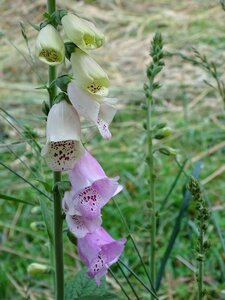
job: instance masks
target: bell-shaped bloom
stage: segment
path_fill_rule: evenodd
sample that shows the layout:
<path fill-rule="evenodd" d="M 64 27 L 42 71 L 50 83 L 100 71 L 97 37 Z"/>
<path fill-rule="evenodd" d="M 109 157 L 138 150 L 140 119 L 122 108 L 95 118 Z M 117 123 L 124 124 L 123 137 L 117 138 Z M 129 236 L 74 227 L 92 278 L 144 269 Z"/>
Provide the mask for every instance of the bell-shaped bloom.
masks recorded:
<path fill-rule="evenodd" d="M 107 177 L 104 171 L 98 162 L 89 152 L 85 151 L 84 153 L 76 163 L 73 169 L 69 171 L 69 176 L 72 186 L 72 190 L 65 193 L 63 201 L 63 206 L 64 210 L 67 215 L 79 215 L 89 220 L 94 220 L 101 215 L 101 209 L 110 199 L 121 191 L 123 187 L 118 183 L 118 177 L 112 178 Z"/>
<path fill-rule="evenodd" d="M 78 85 L 73 81 L 68 84 L 68 88 L 67 90 L 69 98 L 71 102 L 79 114 L 83 116 L 93 123 L 98 127 L 99 131 L 103 138 L 107 139 L 111 139 L 111 134 L 109 130 L 109 125 L 112 121 L 116 113 L 116 109 L 113 105 L 114 103 L 114 99 L 107 98 L 103 98 L 102 102 L 97 100 L 99 99 L 94 98 L 91 94 L 80 88 L 79 89 Z"/>
<path fill-rule="evenodd" d="M 100 215 L 99 215 L 94 218 L 89 219 L 84 216 L 77 210 L 75 208 L 72 202 L 73 202 L 73 191 L 68 191 L 70 192 L 65 192 L 62 204 L 64 212 L 65 212 L 66 216 L 66 221 L 70 232 L 74 234 L 77 238 L 83 238 L 87 233 L 91 233 L 101 226 L 102 220 Z"/>
<path fill-rule="evenodd" d="M 48 115 L 47 122 L 46 133 L 47 139 L 46 144 L 42 150 L 42 154 L 45 158 L 50 168 L 55 171 L 64 171 L 72 169 L 75 163 L 80 157 L 83 153 L 84 149 L 80 141 L 81 130 L 80 125 L 80 121 L 79 116 L 73 106 L 64 101 L 58 103 L 53 105 Z"/>
<path fill-rule="evenodd" d="M 101 284 L 99 279 L 107 274 L 107 270 L 113 263 L 117 262 L 120 256 L 123 251 L 126 240 L 125 238 L 118 240 L 114 240 L 105 230 L 101 227 L 94 232 L 87 234 L 84 238 L 78 239 L 78 252 L 81 259 L 88 267 L 88 275 L 95 278 L 97 285 Z"/>
<path fill-rule="evenodd" d="M 92 94 L 98 96 L 107 96 L 108 92 L 109 80 L 107 75 L 104 71 L 96 62 L 96 61 L 83 51 L 78 48 L 71 54 L 70 60 L 72 65 L 73 75 L 77 84 L 83 89 L 86 90 Z"/>
<path fill-rule="evenodd" d="M 36 41 L 36 54 L 39 59 L 47 64 L 52 66 L 60 64 L 64 61 L 65 55 L 65 50 L 64 43 L 59 33 L 58 32 L 52 25 L 49 24 L 40 30 Z"/>
<path fill-rule="evenodd" d="M 95 158 L 86 150 L 77 162 L 72 170 L 69 171 L 69 178 L 72 185 L 73 196 L 72 199 L 73 199 L 72 204 L 75 209 L 80 212 L 80 214 L 88 218 L 94 218 L 100 215 L 100 211 L 103 206 L 114 196 L 118 194 L 123 188 L 118 182 L 119 177 L 109 178 L 105 173 L 101 166 Z"/>
<path fill-rule="evenodd" d="M 104 35 L 96 28 L 94 24 L 84 19 L 78 17 L 78 16 L 68 13 L 63 17 L 61 21 L 65 32 L 68 38 L 75 44 L 80 48 L 83 50 L 89 50 L 101 47 L 103 45 L 104 41 Z"/>

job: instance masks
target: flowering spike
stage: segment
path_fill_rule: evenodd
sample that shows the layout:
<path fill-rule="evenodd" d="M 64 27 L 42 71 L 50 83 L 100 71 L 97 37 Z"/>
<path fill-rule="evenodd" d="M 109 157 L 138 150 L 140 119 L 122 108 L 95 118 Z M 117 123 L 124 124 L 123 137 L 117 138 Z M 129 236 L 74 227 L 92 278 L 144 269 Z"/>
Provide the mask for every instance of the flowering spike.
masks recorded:
<path fill-rule="evenodd" d="M 100 280 L 102 276 L 106 275 L 108 268 L 114 263 L 118 260 L 124 248 L 124 246 L 126 241 L 125 237 L 119 240 L 115 240 L 103 229 L 105 228 L 99 227 L 95 232 L 87 234 L 84 238 L 78 239 L 78 251 L 81 259 L 88 267 L 88 273 L 87 273 L 90 277 L 94 277 L 98 285 L 100 284 Z"/>
<path fill-rule="evenodd" d="M 107 75 L 101 67 L 87 54 L 81 50 L 77 48 L 74 50 L 76 51 L 71 54 L 70 62 L 71 61 L 74 77 L 78 85 L 82 88 L 86 90 L 90 93 L 97 96 L 107 96 L 108 92 L 109 80 Z"/>
<path fill-rule="evenodd" d="M 42 61 L 52 66 L 60 64 L 64 61 L 65 56 L 65 52 L 64 43 L 59 33 L 58 32 L 52 25 L 48 24 L 40 30 L 36 42 L 36 53 L 38 58 Z"/>
<path fill-rule="evenodd" d="M 80 48 L 83 50 L 89 50 L 101 47 L 103 45 L 104 39 L 104 35 L 96 28 L 94 24 L 84 19 L 78 17 L 78 16 L 69 13 L 63 17 L 61 21 L 65 32 L 69 39 L 74 43 Z"/>
<path fill-rule="evenodd" d="M 42 155 L 46 158 L 47 162 L 52 170 L 57 171 L 63 171 L 67 170 L 72 169 L 75 163 L 83 153 L 83 148 L 80 141 L 80 133 L 81 135 L 80 122 L 79 117 L 75 109 L 69 104 L 65 101 L 61 101 L 60 103 L 54 104 L 49 113 L 47 120 L 47 129 L 46 127 L 47 140 L 46 144 L 42 150 Z"/>
<path fill-rule="evenodd" d="M 116 113 L 116 109 L 111 102 L 111 99 L 107 98 L 100 102 L 96 98 L 92 97 L 89 93 L 79 88 L 73 80 L 68 86 L 67 92 L 70 100 L 73 105 L 79 114 L 85 117 L 92 122 L 98 127 L 99 131 L 103 137 L 103 138 L 107 139 L 111 139 L 111 134 L 108 127 L 112 121 Z"/>

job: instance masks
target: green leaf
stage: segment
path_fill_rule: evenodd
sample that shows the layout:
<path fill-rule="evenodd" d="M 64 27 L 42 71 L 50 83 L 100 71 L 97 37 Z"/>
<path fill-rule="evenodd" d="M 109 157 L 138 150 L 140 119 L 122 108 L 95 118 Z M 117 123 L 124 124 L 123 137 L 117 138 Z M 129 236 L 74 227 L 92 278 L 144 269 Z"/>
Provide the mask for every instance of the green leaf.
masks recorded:
<path fill-rule="evenodd" d="M 42 185 L 48 193 L 51 193 L 52 191 L 52 187 L 46 182 L 42 180 L 37 180 L 38 182 L 42 184 Z"/>
<path fill-rule="evenodd" d="M 70 280 L 66 286 L 65 293 L 65 300 L 114 300 L 118 299 L 117 296 L 107 291 L 106 281 L 102 280 L 101 286 L 97 286 L 94 279 L 92 279 L 87 276 L 85 271 L 80 271 L 74 278 Z"/>
<path fill-rule="evenodd" d="M 64 75 L 59 76 L 56 80 L 55 82 L 58 87 L 64 92 L 67 92 L 67 87 L 70 82 L 71 82 L 72 78 L 72 76 L 68 74 L 64 74 Z"/>
<path fill-rule="evenodd" d="M 51 243 L 53 244 L 54 242 L 53 228 L 52 227 L 53 221 L 53 217 L 52 210 L 53 212 L 52 203 L 47 203 L 44 199 L 40 198 L 39 201 L 40 201 L 40 205 L 43 217 L 47 230 L 48 235 Z"/>

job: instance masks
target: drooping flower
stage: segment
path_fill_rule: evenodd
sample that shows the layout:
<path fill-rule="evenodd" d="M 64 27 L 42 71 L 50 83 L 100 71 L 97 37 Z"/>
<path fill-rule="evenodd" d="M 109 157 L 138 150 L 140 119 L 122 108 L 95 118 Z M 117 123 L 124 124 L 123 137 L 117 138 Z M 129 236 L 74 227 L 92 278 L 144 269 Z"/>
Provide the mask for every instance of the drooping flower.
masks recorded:
<path fill-rule="evenodd" d="M 59 33 L 58 32 L 52 25 L 49 24 L 40 30 L 36 42 L 36 54 L 39 59 L 47 64 L 52 66 L 60 64 L 64 61 L 65 56 L 65 52 L 64 43 Z"/>
<path fill-rule="evenodd" d="M 81 130 L 80 125 L 80 120 L 78 115 L 76 111 L 73 106 L 64 101 L 58 103 L 53 105 L 48 115 L 47 122 L 46 133 L 47 139 L 46 144 L 42 150 L 42 155 L 45 157 L 48 164 L 52 170 L 57 171 L 65 171 L 73 168 L 74 164 L 80 157 L 83 153 L 84 149 L 80 141 Z"/>
<path fill-rule="evenodd" d="M 76 82 L 80 87 L 94 95 L 99 96 L 107 96 L 108 92 L 109 80 L 107 75 L 104 71 L 96 62 L 96 61 L 83 51 L 78 48 L 71 54 L 70 62 L 71 61 L 73 73 Z"/>
<path fill-rule="evenodd" d="M 101 47 L 103 45 L 104 41 L 104 35 L 96 28 L 94 24 L 88 21 L 70 13 L 68 13 L 63 17 L 61 21 L 65 32 L 68 38 L 75 44 L 80 48 L 83 50 L 90 50 Z"/>
<path fill-rule="evenodd" d="M 65 212 L 68 217 L 68 220 L 72 218 L 68 216 L 80 216 L 84 218 L 83 220 L 93 221 L 96 225 L 101 215 L 101 209 L 111 198 L 117 194 L 122 190 L 122 186 L 118 182 L 119 177 L 113 178 L 107 177 L 104 171 L 98 162 L 89 152 L 85 151 L 84 153 L 76 163 L 73 169 L 69 171 L 69 177 L 72 185 L 72 189 L 64 194 L 63 203 L 63 207 Z M 73 223 L 70 223 L 70 230 L 78 237 L 77 232 L 76 234 L 77 229 Z M 99 226 L 102 224 L 100 222 Z"/>
<path fill-rule="evenodd" d="M 116 109 L 113 105 L 115 101 L 109 98 L 104 98 L 100 101 L 92 96 L 89 93 L 78 87 L 74 80 L 69 83 L 67 91 L 70 100 L 73 105 L 79 114 L 83 116 L 95 124 L 98 128 L 100 133 L 105 139 L 111 139 L 111 134 L 108 127 L 112 121 L 116 113 Z"/>
<path fill-rule="evenodd" d="M 100 215 L 100 211 L 103 206 L 114 196 L 118 194 L 123 188 L 118 182 L 119 177 L 109 178 L 105 173 L 101 166 L 95 158 L 86 150 L 77 162 L 72 170 L 69 171 L 69 178 L 72 185 L 73 197 L 72 203 L 77 211 L 82 215 L 90 219 Z"/>
<path fill-rule="evenodd" d="M 125 237 L 119 240 L 115 240 L 104 230 L 105 229 L 101 227 L 94 232 L 87 234 L 84 238 L 78 239 L 78 252 L 81 259 L 88 267 L 88 275 L 95 278 L 97 285 L 99 285 L 101 277 L 106 275 L 109 267 L 116 262 L 117 262 L 124 248 L 124 246 L 126 241 Z"/>

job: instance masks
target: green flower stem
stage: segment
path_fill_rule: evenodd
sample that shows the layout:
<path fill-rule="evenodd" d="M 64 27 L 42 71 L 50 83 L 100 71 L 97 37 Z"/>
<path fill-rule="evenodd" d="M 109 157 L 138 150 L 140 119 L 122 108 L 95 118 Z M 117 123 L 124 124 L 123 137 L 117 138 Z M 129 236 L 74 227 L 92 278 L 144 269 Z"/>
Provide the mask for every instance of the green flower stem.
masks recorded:
<path fill-rule="evenodd" d="M 50 88 L 48 88 L 49 96 L 49 100 L 50 108 L 53 104 L 53 102 L 55 97 L 57 93 L 57 89 L 55 84 L 53 84 Z M 49 66 L 49 84 L 53 82 L 56 78 L 56 67 L 54 66 Z"/>
<path fill-rule="evenodd" d="M 55 12 L 56 8 L 56 1 L 54 0 L 47 0 L 47 8 L 48 12 L 50 15 Z"/>
<path fill-rule="evenodd" d="M 198 263 L 199 264 L 198 269 L 198 300 L 202 300 L 203 298 L 203 280 L 204 266 L 204 262 L 201 258 Z M 204 251 L 203 247 L 204 239 L 204 233 L 202 229 L 202 227 L 200 230 L 199 245 L 200 246 L 199 253 L 203 255 L 201 256 L 204 256 Z"/>
<path fill-rule="evenodd" d="M 153 82 L 151 79 L 149 83 L 149 88 L 150 94 L 148 98 L 147 99 L 147 133 L 148 155 L 149 177 L 150 182 L 149 183 L 149 192 L 151 208 L 151 235 L 150 239 L 151 243 L 150 252 L 150 270 L 151 280 L 154 287 L 155 285 L 155 251 L 156 229 L 156 221 L 155 200 L 155 181 L 154 166 L 153 147 L 152 126 L 151 122 L 152 118 L 152 103 L 153 99 L 151 94 L 153 89 L 152 86 Z"/>
<path fill-rule="evenodd" d="M 54 201 L 54 241 L 55 273 L 55 299 L 58 300 L 63 300 L 64 298 L 64 274 L 63 253 L 63 237 L 62 233 L 63 221 L 62 214 L 61 197 L 59 192 L 58 187 L 56 184 L 57 183 L 61 181 L 61 172 L 54 172 L 54 182 L 55 186 L 54 187 L 53 193 Z"/>
<path fill-rule="evenodd" d="M 61 181 L 61 172 L 53 172 L 53 190 L 54 212 L 54 243 L 55 275 L 55 300 L 64 300 L 64 274 L 63 253 L 63 238 L 62 234 L 63 222 L 62 214 L 61 197 L 60 193 L 58 189 L 57 183 Z M 52 85 L 48 90 L 49 94 L 49 102 L 51 108 L 55 97 L 57 93 L 56 85 Z M 52 66 L 49 66 L 49 86 L 56 78 L 56 67 Z M 47 5 L 48 13 L 51 14 L 56 10 L 56 0 L 47 0 Z"/>

